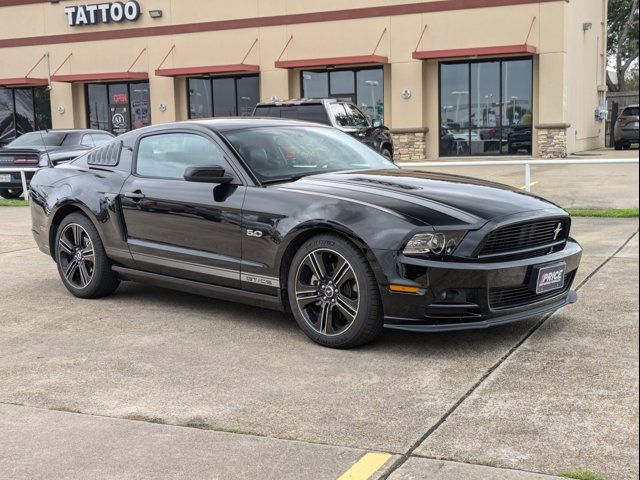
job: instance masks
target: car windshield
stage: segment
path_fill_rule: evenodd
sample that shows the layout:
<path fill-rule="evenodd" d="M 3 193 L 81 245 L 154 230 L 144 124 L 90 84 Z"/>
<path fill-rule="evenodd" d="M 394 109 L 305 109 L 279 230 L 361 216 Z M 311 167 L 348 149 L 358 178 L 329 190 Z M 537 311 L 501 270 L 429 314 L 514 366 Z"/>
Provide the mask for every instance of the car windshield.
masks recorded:
<path fill-rule="evenodd" d="M 250 168 L 262 183 L 276 182 L 316 174 L 339 171 L 377 169 L 397 169 L 395 165 L 373 150 L 339 130 L 323 127 L 299 126 L 289 126 L 287 127 L 261 127 L 223 132 L 224 137 L 234 146 Z"/>
<path fill-rule="evenodd" d="M 8 145 L 10 147 L 46 146 L 61 146 L 66 136 L 66 133 L 58 132 L 30 132 L 19 137 Z"/>

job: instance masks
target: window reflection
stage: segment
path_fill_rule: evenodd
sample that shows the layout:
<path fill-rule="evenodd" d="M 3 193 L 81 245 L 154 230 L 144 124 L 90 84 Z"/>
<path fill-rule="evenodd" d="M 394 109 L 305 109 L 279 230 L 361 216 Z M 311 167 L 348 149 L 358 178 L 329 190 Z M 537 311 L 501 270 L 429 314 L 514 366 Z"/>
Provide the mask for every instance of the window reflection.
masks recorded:
<path fill-rule="evenodd" d="M 366 67 L 349 69 L 333 70 L 301 71 L 301 77 L 302 97 L 307 98 L 335 98 L 355 103 L 369 119 L 384 121 L 384 76 L 382 67 Z"/>
<path fill-rule="evenodd" d="M 51 120 L 49 92 L 43 88 L 0 88 L 0 146 L 5 145 L 21 135 L 32 131 L 51 128 Z"/>
<path fill-rule="evenodd" d="M 243 76 L 204 78 L 188 78 L 189 118 L 194 119 L 202 118 L 236 116 L 251 116 L 256 105 L 260 101 L 259 80 L 259 75 L 247 75 Z"/>
<path fill-rule="evenodd" d="M 125 133 L 130 130 L 144 127 L 151 124 L 150 91 L 148 82 L 126 82 L 128 83 L 86 84 L 88 127 L 96 129 L 105 130 L 117 135 Z"/>
<path fill-rule="evenodd" d="M 531 153 L 532 121 L 531 93 L 532 79 L 532 59 L 504 60 L 446 63 L 440 65 L 440 151 L 442 156 L 516 154 Z"/>

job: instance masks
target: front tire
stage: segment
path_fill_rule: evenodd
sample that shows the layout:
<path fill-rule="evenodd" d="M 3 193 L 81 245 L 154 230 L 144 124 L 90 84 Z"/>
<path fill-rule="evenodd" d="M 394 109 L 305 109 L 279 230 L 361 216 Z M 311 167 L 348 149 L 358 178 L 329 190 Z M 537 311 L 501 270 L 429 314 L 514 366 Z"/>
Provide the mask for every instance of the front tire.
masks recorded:
<path fill-rule="evenodd" d="M 55 258 L 60 276 L 65 287 L 75 296 L 81 298 L 98 298 L 106 296 L 114 292 L 117 288 L 120 282 L 116 274 L 112 272 L 111 265 L 97 230 L 91 221 L 84 215 L 80 213 L 72 213 L 63 219 L 58 228 L 55 240 Z"/>
<path fill-rule="evenodd" d="M 11 188 L 9 189 L 0 189 L 0 196 L 6 199 L 16 199 L 20 197 L 24 191 L 20 188 Z"/>
<path fill-rule="evenodd" d="M 292 262 L 288 278 L 288 292 L 291 309 L 298 324 L 308 337 L 320 345 L 335 348 L 349 348 L 365 344 L 376 338 L 383 331 L 383 313 L 378 285 L 374 274 L 366 258 L 361 251 L 345 238 L 337 235 L 326 234 L 314 237 L 305 243 L 296 254 Z"/>

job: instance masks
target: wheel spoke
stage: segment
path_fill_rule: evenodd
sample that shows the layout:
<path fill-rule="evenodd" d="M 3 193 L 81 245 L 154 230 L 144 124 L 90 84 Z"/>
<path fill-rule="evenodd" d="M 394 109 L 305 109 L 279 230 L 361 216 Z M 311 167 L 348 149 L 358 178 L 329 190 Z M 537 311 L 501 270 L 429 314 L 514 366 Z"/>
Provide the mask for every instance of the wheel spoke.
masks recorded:
<path fill-rule="evenodd" d="M 92 263 L 94 263 L 94 253 L 93 248 L 90 243 L 89 245 L 85 247 L 82 251 L 83 259 Z"/>
<path fill-rule="evenodd" d="M 345 317 L 349 323 L 353 321 L 357 315 L 358 311 L 358 302 L 351 299 L 341 294 L 337 298 L 337 306 L 339 310 Z"/>
<path fill-rule="evenodd" d="M 301 291 L 296 292 L 297 301 L 300 307 L 303 308 L 312 303 L 314 303 L 321 299 L 321 295 L 317 289 Z"/>
<path fill-rule="evenodd" d="M 75 274 L 78 267 L 78 263 L 76 260 L 72 260 L 67 266 L 64 273 L 65 279 L 66 277 L 69 282 L 73 283 L 72 279 Z"/>
<path fill-rule="evenodd" d="M 80 261 L 82 262 L 79 262 L 79 267 L 80 279 L 82 287 L 86 286 L 89 282 L 91 278 L 91 277 L 86 267 L 86 265 L 84 261 Z"/>
<path fill-rule="evenodd" d="M 327 274 L 323 258 L 321 253 L 317 252 L 314 252 L 309 255 L 309 263 L 314 273 L 319 280 L 323 280 L 327 278 Z"/>
<path fill-rule="evenodd" d="M 80 226 L 76 224 L 72 224 L 72 235 L 75 248 L 76 247 L 80 247 L 82 246 L 81 241 L 81 237 Z"/>
<path fill-rule="evenodd" d="M 64 237 L 61 236 L 60 240 L 59 241 L 59 245 L 62 251 L 67 254 L 69 255 L 73 255 L 73 248 Z"/>
<path fill-rule="evenodd" d="M 334 277 L 334 284 L 339 288 L 349 279 L 354 277 L 354 273 L 349 263 L 344 260 L 340 266 L 336 270 Z"/>
<path fill-rule="evenodd" d="M 322 305 L 319 317 L 320 322 L 319 329 L 321 333 L 326 334 L 329 327 L 329 323 L 332 321 L 331 314 L 333 310 L 333 306 L 328 302 L 326 302 Z"/>

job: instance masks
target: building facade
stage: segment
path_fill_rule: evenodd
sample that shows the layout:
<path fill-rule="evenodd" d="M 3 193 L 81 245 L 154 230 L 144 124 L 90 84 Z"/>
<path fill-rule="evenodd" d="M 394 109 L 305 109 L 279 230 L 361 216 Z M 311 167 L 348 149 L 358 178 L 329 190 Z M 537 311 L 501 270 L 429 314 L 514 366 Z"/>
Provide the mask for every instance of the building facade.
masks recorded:
<path fill-rule="evenodd" d="M 558 158 L 577 151 L 604 146 L 605 124 L 601 113 L 605 106 L 606 0 L 364 0 L 315 2 L 310 0 L 145 0 L 95 3 L 73 0 L 0 0 L 0 143 L 32 129 L 86 127 L 105 129 L 117 134 L 150 124 L 216 116 L 250 115 L 257 101 L 306 97 L 332 97 L 350 100 L 371 118 L 381 119 L 395 134 L 397 160 L 405 161 L 465 156 L 529 155 Z"/>

